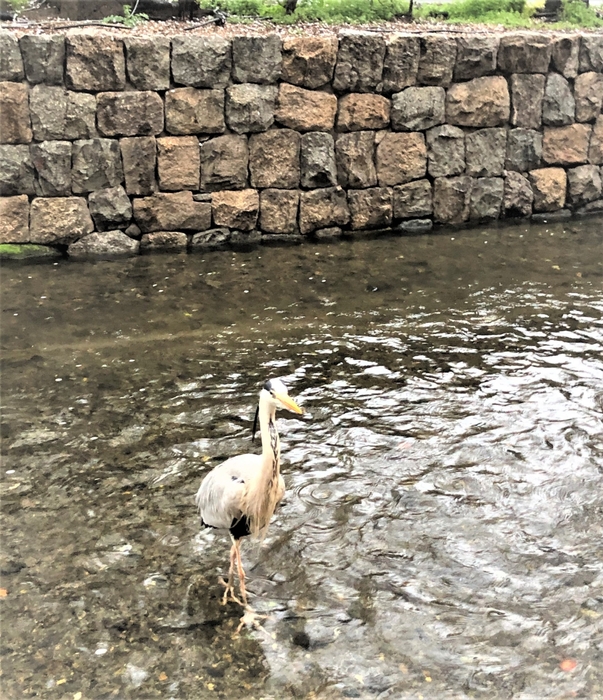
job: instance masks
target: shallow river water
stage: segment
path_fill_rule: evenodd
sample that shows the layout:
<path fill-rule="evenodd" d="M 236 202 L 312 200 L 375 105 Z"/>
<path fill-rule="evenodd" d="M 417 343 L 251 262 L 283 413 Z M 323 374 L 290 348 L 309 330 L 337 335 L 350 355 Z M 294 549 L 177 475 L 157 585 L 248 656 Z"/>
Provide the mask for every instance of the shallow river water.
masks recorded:
<path fill-rule="evenodd" d="M 157 255 L 117 261 L 4 266 L 2 277 L 2 568 L 3 669 L 0 681 L 4 698 L 111 699 L 416 699 L 509 698 L 525 700 L 603 697 L 603 219 L 559 225 L 526 226 L 197 255 Z M 283 377 L 306 415 L 278 414 L 287 494 L 261 547 L 245 541 L 243 548 L 253 605 L 268 616 L 260 630 L 233 635 L 241 613 L 234 604 L 221 607 L 219 577 L 228 564 L 228 537 L 199 528 L 193 497 L 204 474 L 227 457 L 259 448 L 249 440 L 258 390 L 271 375 Z"/>

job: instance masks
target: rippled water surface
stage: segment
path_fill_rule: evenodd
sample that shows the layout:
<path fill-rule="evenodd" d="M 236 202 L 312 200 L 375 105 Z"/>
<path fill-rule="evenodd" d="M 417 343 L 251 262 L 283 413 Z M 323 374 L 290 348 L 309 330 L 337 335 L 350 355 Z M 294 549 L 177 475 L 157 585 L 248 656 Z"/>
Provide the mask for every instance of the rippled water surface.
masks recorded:
<path fill-rule="evenodd" d="M 3 271 L 2 357 L 2 527 L 3 697 L 93 700 L 100 698 L 410 699 L 515 698 L 603 698 L 603 219 L 565 225 L 534 226 L 183 256 L 151 256 L 122 261 L 6 266 Z M 247 631 L 233 638 L 240 614 L 235 605 L 221 607 L 218 579 L 228 563 L 228 537 L 200 529 L 192 500 L 203 474 L 229 456 L 258 448 L 249 441 L 258 388 L 269 376 L 282 376 L 307 413 L 303 418 L 279 414 L 287 495 L 262 546 L 243 545 L 254 607 L 268 615 L 262 631 Z"/>

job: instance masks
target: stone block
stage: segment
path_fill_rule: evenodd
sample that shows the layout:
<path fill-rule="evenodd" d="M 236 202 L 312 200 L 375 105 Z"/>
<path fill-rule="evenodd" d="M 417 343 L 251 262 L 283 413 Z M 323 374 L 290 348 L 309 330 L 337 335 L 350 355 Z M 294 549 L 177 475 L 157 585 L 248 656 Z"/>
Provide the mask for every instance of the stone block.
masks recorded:
<path fill-rule="evenodd" d="M 150 196 L 133 200 L 133 214 L 136 223 L 142 231 L 146 233 L 168 231 L 202 231 L 211 228 L 211 204 L 207 202 L 195 202 L 190 190 L 176 193 L 156 193 Z"/>
<path fill-rule="evenodd" d="M 506 216 L 511 218 L 520 217 L 522 218 L 531 216 L 534 197 L 533 191 L 528 178 L 517 172 L 510 171 L 506 173 L 504 180 L 504 189 L 503 208 Z"/>
<path fill-rule="evenodd" d="M 480 127 L 491 127 L 503 125 L 509 121 L 510 111 L 510 97 L 507 82 L 502 76 L 491 76 L 478 78 L 462 83 L 454 84 L 448 89 L 446 103 L 446 120 L 451 124 L 459 126 Z"/>
<path fill-rule="evenodd" d="M 337 126 L 340 131 L 355 131 L 367 129 L 385 129 L 389 125 L 391 104 L 389 100 L 383 96 L 363 93 L 352 93 L 339 98 L 337 121 Z"/>
<path fill-rule="evenodd" d="M 590 202 L 585 205 L 574 210 L 573 214 L 577 217 L 586 217 L 596 215 L 603 214 L 603 198 L 592 202 Z"/>
<path fill-rule="evenodd" d="M 47 141 L 31 145 L 31 159 L 37 175 L 36 184 L 36 194 L 41 196 L 54 197 L 69 196 L 71 192 L 71 179 L 72 145 L 70 141 Z"/>
<path fill-rule="evenodd" d="M 226 122 L 229 128 L 236 133 L 256 133 L 265 131 L 273 124 L 277 91 L 277 87 L 272 85 L 260 85 L 252 83 L 244 83 L 231 86 L 226 89 Z"/>
<path fill-rule="evenodd" d="M 219 227 L 226 227 L 242 231 L 250 231 L 254 229 L 257 222 L 259 210 L 259 196 L 257 190 L 253 189 L 244 189 L 246 190 L 224 191 L 216 192 L 213 196 L 211 205 L 214 224 Z"/>
<path fill-rule="evenodd" d="M 219 36 L 187 36 L 176 36 L 172 38 L 172 60 L 171 64 L 174 83 L 187 86 L 202 88 L 223 88 L 229 83 L 232 65 L 232 50 L 231 41 Z"/>
<path fill-rule="evenodd" d="M 301 186 L 307 188 L 323 188 L 337 185 L 337 174 L 334 139 L 331 134 L 322 132 L 311 132 L 301 135 L 300 165 L 301 169 Z"/>
<path fill-rule="evenodd" d="M 74 90 L 89 91 L 113 91 L 124 90 L 126 83 L 125 61 L 123 40 L 103 35 L 91 35 L 79 34 L 66 37 L 66 81 L 67 87 Z"/>
<path fill-rule="evenodd" d="M 602 194 L 602 182 L 600 170 L 596 165 L 584 165 L 574 168 L 568 169 L 567 173 L 568 181 L 568 199 L 570 204 L 575 207 L 584 205 L 592 201 L 598 200 Z"/>
<path fill-rule="evenodd" d="M 427 217 L 431 215 L 433 211 L 432 198 L 432 186 L 430 181 L 426 179 L 422 179 L 397 186 L 393 188 L 393 215 L 395 219 L 401 219 Z"/>
<path fill-rule="evenodd" d="M 564 207 L 566 199 L 566 189 L 567 179 L 565 170 L 562 168 L 543 168 L 530 171 L 529 178 L 534 195 L 534 211 L 539 212 L 546 212 L 558 210 Z"/>
<path fill-rule="evenodd" d="M 30 93 L 30 107 L 33 135 L 36 140 L 69 140 L 95 138 L 98 134 L 96 128 L 96 109 L 97 105 L 95 96 L 87 93 L 80 93 L 68 91 L 60 86 L 35 85 Z"/>
<path fill-rule="evenodd" d="M 482 177 L 474 180 L 472 184 L 470 202 L 470 220 L 480 221 L 499 218 L 503 203 L 504 187 L 504 182 L 502 178 L 494 177 Z"/>
<path fill-rule="evenodd" d="M 105 258 L 138 255 L 140 247 L 140 242 L 131 238 L 123 232 L 119 230 L 109 230 L 101 232 L 94 232 L 86 235 L 70 245 L 67 250 L 68 256 L 74 259 L 99 258 Z"/>
<path fill-rule="evenodd" d="M 32 139 L 32 134 L 28 98 L 28 90 L 25 84 L 14 82 L 0 82 L 0 143 L 9 144 L 29 143 Z"/>
<path fill-rule="evenodd" d="M 397 185 L 424 177 L 427 169 L 427 153 L 424 134 L 415 132 L 411 133 L 398 133 L 386 132 L 379 140 L 376 152 L 377 176 L 379 185 L 383 187 Z"/>
<path fill-rule="evenodd" d="M 456 62 L 454 68 L 454 80 L 467 80 L 489 75 L 495 72 L 497 63 L 496 61 L 501 37 L 484 35 L 467 34 L 457 37 Z"/>
<path fill-rule="evenodd" d="M 587 122 L 595 120 L 602 111 L 603 101 L 603 74 L 594 72 L 587 72 L 579 75 L 576 79 L 574 83 L 575 113 L 576 121 L 581 122 Z"/>
<path fill-rule="evenodd" d="M 94 227 L 85 198 L 78 197 L 44 198 L 40 197 L 32 201 L 30 209 L 30 242 L 44 244 L 68 244 L 93 231 Z"/>
<path fill-rule="evenodd" d="M 461 174 L 465 169 L 465 136 L 463 131 L 456 127 L 446 124 L 427 131 L 426 136 L 428 165 L 428 172 L 433 177 L 443 177 Z"/>
<path fill-rule="evenodd" d="M 542 134 L 535 130 L 518 128 L 509 131 L 507 142 L 507 148 L 504 169 L 523 172 L 539 168 L 541 164 L 542 152 Z"/>
<path fill-rule="evenodd" d="M 252 135 L 249 142 L 249 163 L 251 186 L 257 188 L 272 188 L 293 189 L 299 187 L 300 175 L 300 133 L 289 129 L 275 129 L 264 133 Z"/>
<path fill-rule="evenodd" d="M 230 229 L 226 228 L 214 228 L 203 232 L 197 233 L 193 235 L 190 244 L 192 250 L 199 249 L 203 250 L 212 249 L 220 249 L 225 247 L 229 241 L 231 237 Z"/>
<path fill-rule="evenodd" d="M 417 235 L 428 233 L 433 229 L 433 221 L 430 219 L 415 219 L 403 221 L 396 226 L 396 230 L 402 234 Z"/>
<path fill-rule="evenodd" d="M 374 165 L 375 133 L 370 131 L 361 131 L 338 135 L 336 142 L 336 159 L 339 184 L 346 188 L 361 188 L 372 187 L 377 184 L 376 170 Z"/>
<path fill-rule="evenodd" d="M 226 135 L 211 139 L 201 144 L 200 150 L 201 166 L 201 189 L 208 191 L 213 191 L 221 189 L 244 189 L 247 185 L 247 175 L 249 155 L 248 150 L 247 137 L 243 135 Z"/>
<path fill-rule="evenodd" d="M 518 127 L 534 129 L 540 128 L 542 121 L 542 105 L 544 97 L 545 84 L 546 76 L 538 74 L 513 74 L 510 80 L 512 109 L 510 123 Z"/>
<path fill-rule="evenodd" d="M 445 107 L 446 93 L 443 87 L 409 87 L 399 93 L 392 95 L 392 102 L 391 117 L 392 129 L 398 131 L 420 131 L 445 123 Z"/>
<path fill-rule="evenodd" d="M 519 73 L 536 73 L 547 74 L 549 67 L 552 49 L 552 39 L 549 35 L 540 33 L 520 33 L 514 34 L 510 33 L 502 35 L 499 48 L 497 60 L 499 70 L 508 74 Z"/>
<path fill-rule="evenodd" d="M 343 234 L 341 227 L 332 226 L 334 227 L 329 227 L 315 230 L 312 234 L 314 240 L 326 242 L 335 240 L 341 238 Z"/>
<path fill-rule="evenodd" d="M 33 164 L 30 155 L 30 147 L 27 145 L 0 145 L 0 196 L 10 196 L 24 194 L 34 195 L 35 191 L 35 180 Z"/>
<path fill-rule="evenodd" d="M 420 53 L 417 77 L 417 84 L 424 85 L 448 87 L 451 83 L 456 60 L 457 46 L 454 36 L 442 34 L 422 34 L 420 38 Z"/>
<path fill-rule="evenodd" d="M 282 125 L 302 132 L 313 131 L 328 131 L 333 129 L 337 107 L 337 98 L 333 95 L 327 93 L 311 91 L 284 83 L 280 83 L 277 101 L 276 120 Z"/>
<path fill-rule="evenodd" d="M 270 189 L 264 189 L 260 195 L 260 229 L 265 232 L 270 233 L 292 234 L 298 232 L 297 218 L 300 192 L 296 190 Z"/>
<path fill-rule="evenodd" d="M 130 92 L 112 92 L 102 93 L 97 96 L 97 121 L 99 133 L 104 136 L 140 136 L 159 135 L 163 130 L 163 103 L 160 96 L 156 93 L 151 91 L 134 91 Z"/>
<path fill-rule="evenodd" d="M 465 176 L 448 177 L 437 178 L 434 180 L 433 201 L 433 211 L 435 220 L 441 223 L 453 225 L 459 225 L 468 220 L 470 213 L 470 198 L 472 183 L 472 178 Z"/>
<path fill-rule="evenodd" d="M 200 156 L 198 139 L 194 136 L 176 136 L 172 137 L 157 138 L 157 158 L 159 185 L 160 190 L 174 191 L 199 189 L 200 167 Z"/>
<path fill-rule="evenodd" d="M 74 142 L 72 154 L 72 191 L 76 194 L 88 193 L 100 189 L 117 186 L 123 182 L 123 172 L 119 142 L 114 139 L 96 139 L 78 140 Z"/>
<path fill-rule="evenodd" d="M 543 139 L 543 161 L 548 164 L 567 165 L 586 163 L 588 159 L 589 143 L 592 129 L 591 125 L 581 124 L 574 124 L 567 126 L 545 128 Z"/>
<path fill-rule="evenodd" d="M 603 73 L 603 35 L 596 33 L 592 34 L 581 34 L 581 44 L 579 54 L 579 72 L 585 72 L 593 71 Z"/>
<path fill-rule="evenodd" d="M 156 155 L 156 139 L 152 137 L 127 137 L 119 140 L 123 165 L 126 192 L 130 195 L 149 195 L 156 191 L 157 185 L 155 177 Z"/>
<path fill-rule="evenodd" d="M 316 189 L 306 192 L 302 192 L 300 196 L 300 208 L 299 221 L 301 233 L 307 234 L 319 229 L 335 226 L 345 226 L 349 221 L 350 215 L 345 191 L 340 186 L 336 187 Z"/>
<path fill-rule="evenodd" d="M 580 40 L 580 35 L 565 35 L 554 39 L 552 48 L 551 61 L 551 67 L 566 78 L 573 79 L 578 75 Z"/>
<path fill-rule="evenodd" d="M 507 128 L 490 128 L 467 133 L 465 139 L 466 174 L 476 177 L 491 177 L 502 176 L 505 165 L 507 146 Z"/>
<path fill-rule="evenodd" d="M 281 52 L 282 42 L 277 34 L 257 36 L 234 36 L 232 45 L 233 61 L 232 76 L 235 82 L 268 84 L 275 83 L 281 78 L 282 58 Z"/>
<path fill-rule="evenodd" d="M 320 37 L 304 36 L 302 37 L 286 38 L 283 43 L 282 58 L 282 79 L 286 82 L 310 89 L 322 87 L 332 80 L 337 56 L 337 39 L 333 37 Z"/>
<path fill-rule="evenodd" d="M 29 241 L 29 200 L 27 194 L 0 198 L 0 243 L 25 243 Z"/>
<path fill-rule="evenodd" d="M 62 85 L 64 78 L 65 46 L 65 37 L 60 35 L 39 35 L 27 34 L 22 36 L 19 42 L 23 59 L 26 78 L 30 84 Z"/>
<path fill-rule="evenodd" d="M 418 36 L 410 34 L 394 34 L 387 40 L 383 71 L 383 92 L 387 94 L 400 91 L 405 88 L 416 84 L 420 53 L 420 41 Z"/>
<path fill-rule="evenodd" d="M 557 73 L 551 73 L 547 76 L 544 96 L 542 106 L 542 121 L 544 125 L 551 126 L 561 126 L 573 123 L 575 114 L 575 101 L 570 87 L 568 82 L 564 77 Z"/>
<path fill-rule="evenodd" d="M 170 40 L 166 37 L 154 35 L 153 37 L 135 36 L 123 38 L 126 51 L 126 61 L 128 80 L 139 91 L 154 90 L 167 90 L 170 86 Z"/>
<path fill-rule="evenodd" d="M 386 47 L 384 38 L 374 33 L 366 33 L 354 31 L 341 31 L 339 41 L 339 48 L 332 86 L 336 92 L 381 92 L 382 86 L 382 76 Z"/>
<path fill-rule="evenodd" d="M 588 155 L 588 162 L 592 164 L 603 165 L 603 115 L 600 115 L 596 120 L 592 130 Z"/>
<path fill-rule="evenodd" d="M 19 43 L 16 37 L 8 31 L 0 30 L 0 81 L 21 81 L 24 77 L 24 68 Z"/>
<path fill-rule="evenodd" d="M 348 192 L 348 203 L 351 220 L 351 229 L 358 230 L 384 228 L 391 226 L 392 218 L 392 189 L 388 187 L 376 187 L 360 190 L 352 190 Z"/>
<path fill-rule="evenodd" d="M 140 247 L 141 251 L 161 251 L 165 252 L 172 251 L 183 251 L 187 249 L 188 245 L 188 238 L 186 233 L 177 231 L 158 231 L 156 232 L 143 234 L 140 243 Z"/>
<path fill-rule="evenodd" d="M 128 227 L 132 218 L 132 206 L 130 200 L 122 186 L 98 190 L 90 194 L 88 198 L 88 204 L 90 213 L 98 231 L 108 231 L 118 229 L 124 229 Z"/>
<path fill-rule="evenodd" d="M 201 133 L 210 134 L 217 134 L 225 132 L 224 109 L 224 90 L 202 90 L 191 88 L 178 88 L 168 91 L 165 96 L 165 128 L 168 133 L 178 135 L 197 134 Z"/>

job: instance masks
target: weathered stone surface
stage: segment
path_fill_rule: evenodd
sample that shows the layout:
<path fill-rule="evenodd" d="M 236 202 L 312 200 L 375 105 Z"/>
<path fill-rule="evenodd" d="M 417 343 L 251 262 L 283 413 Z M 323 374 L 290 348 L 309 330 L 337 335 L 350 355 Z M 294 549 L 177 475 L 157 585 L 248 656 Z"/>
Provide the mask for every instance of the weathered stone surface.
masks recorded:
<path fill-rule="evenodd" d="M 530 220 L 537 223 L 553 223 L 566 221 L 572 217 L 572 212 L 568 209 L 561 209 L 553 212 L 548 212 L 533 213 Z"/>
<path fill-rule="evenodd" d="M 476 177 L 490 177 L 501 176 L 504 170 L 507 145 L 507 128 L 489 128 L 467 133 L 465 139 L 466 174 Z"/>
<path fill-rule="evenodd" d="M 138 136 L 159 135 L 163 130 L 163 103 L 160 96 L 156 93 L 151 91 L 135 91 L 131 92 L 112 92 L 102 93 L 97 96 L 97 121 L 99 132 L 105 136 Z"/>
<path fill-rule="evenodd" d="M 27 86 L 23 84 L 14 82 L 0 82 L 0 143 L 10 144 L 29 143 L 32 139 Z"/>
<path fill-rule="evenodd" d="M 600 115 L 596 120 L 592 130 L 588 155 L 588 163 L 595 164 L 603 165 L 603 115 Z"/>
<path fill-rule="evenodd" d="M 178 137 L 165 137 L 157 139 L 157 157 L 159 184 L 160 190 L 177 191 L 188 189 L 193 190 L 199 189 L 200 161 L 199 142 L 195 136 L 180 136 Z"/>
<path fill-rule="evenodd" d="M 601 197 L 602 191 L 602 181 L 599 169 L 596 165 L 583 165 L 568 170 L 567 174 L 568 178 L 568 200 L 574 206 L 582 206 Z"/>
<path fill-rule="evenodd" d="M 134 87 L 138 90 L 167 90 L 170 86 L 170 39 L 165 37 L 155 35 L 152 37 L 136 36 L 124 38 L 126 53 L 126 62 L 128 78 Z"/>
<path fill-rule="evenodd" d="M 126 84 L 125 61 L 123 41 L 109 36 L 80 34 L 66 37 L 66 84 L 70 89 L 86 91 L 112 91 L 123 90 Z"/>
<path fill-rule="evenodd" d="M 555 73 L 551 73 L 547 76 L 544 97 L 542 105 L 542 121 L 544 125 L 553 126 L 561 126 L 573 123 L 575 112 L 575 102 L 568 82 L 562 75 Z"/>
<path fill-rule="evenodd" d="M 574 212 L 574 216 L 579 217 L 586 217 L 603 213 L 603 198 L 595 201 L 590 202 L 583 206 L 578 208 Z"/>
<path fill-rule="evenodd" d="M 338 174 L 338 181 L 344 188 L 361 188 L 372 187 L 378 184 L 374 162 L 374 148 L 375 134 L 370 131 L 360 131 L 338 135 L 336 142 L 336 159 Z"/>
<path fill-rule="evenodd" d="M 131 238 L 123 232 L 119 230 L 109 230 L 102 232 L 93 232 L 81 238 L 70 245 L 67 250 L 68 256 L 75 259 L 83 259 L 91 257 L 113 257 L 135 255 L 139 254 L 140 242 Z"/>
<path fill-rule="evenodd" d="M 540 128 L 542 120 L 542 105 L 544 97 L 545 84 L 546 76 L 538 74 L 513 74 L 510 81 L 512 106 L 511 115 L 511 124 L 518 127 L 536 129 Z"/>
<path fill-rule="evenodd" d="M 543 161 L 548 164 L 568 165 L 586 163 L 588 159 L 589 143 L 592 127 L 585 124 L 573 124 L 568 126 L 545 128 L 543 139 Z"/>
<path fill-rule="evenodd" d="M 130 237 L 135 239 L 140 240 L 142 233 L 140 229 L 137 224 L 132 223 L 124 229 L 124 233 Z"/>
<path fill-rule="evenodd" d="M 79 93 L 68 91 L 59 86 L 35 85 L 31 91 L 30 96 L 30 108 L 33 133 L 35 140 L 72 140 L 86 138 L 93 138 L 97 136 L 96 123 L 96 96 L 86 93 Z"/>
<path fill-rule="evenodd" d="M 30 234 L 29 239 L 31 243 L 52 244 L 68 244 L 93 231 L 94 226 L 88 210 L 86 199 L 82 197 L 40 198 L 33 199 L 30 209 Z"/>
<path fill-rule="evenodd" d="M 211 228 L 211 204 L 207 202 L 195 202 L 190 191 L 185 191 L 176 193 L 156 193 L 148 197 L 133 200 L 133 212 L 135 221 L 143 232 L 182 231 L 202 231 Z"/>
<path fill-rule="evenodd" d="M 22 58 L 17 38 L 9 32 L 0 29 L 0 81 L 19 81 L 24 79 L 24 70 Z"/>
<path fill-rule="evenodd" d="M 89 210 L 96 227 L 100 231 L 110 231 L 110 230 L 127 228 L 131 221 L 132 217 L 132 205 L 122 185 L 117 187 L 98 190 L 90 194 L 88 200 Z"/>
<path fill-rule="evenodd" d="M 303 87 L 312 89 L 321 87 L 332 80 L 337 56 L 337 40 L 333 37 L 318 37 L 304 36 L 285 39 L 283 43 L 282 60 L 282 77 L 284 81 Z"/>
<path fill-rule="evenodd" d="M 510 170 L 524 172 L 538 168 L 541 164 L 542 150 L 542 134 L 535 130 L 518 128 L 510 130 L 508 135 L 506 156 L 504 169 Z"/>
<path fill-rule="evenodd" d="M 270 85 L 259 85 L 251 83 L 245 83 L 231 86 L 226 91 L 226 121 L 230 129 L 236 133 L 255 133 L 265 131 L 274 123 L 275 104 L 278 91 L 276 86 Z"/>
<path fill-rule="evenodd" d="M 435 220 L 441 223 L 454 225 L 458 225 L 468 220 L 470 212 L 470 195 L 472 183 L 472 178 L 466 176 L 448 177 L 437 178 L 434 180 L 433 203 L 433 210 Z"/>
<path fill-rule="evenodd" d="M 519 173 L 510 171 L 506 173 L 504 180 L 504 193 L 503 206 L 506 217 L 527 217 L 531 215 L 534 195 L 528 178 Z"/>
<path fill-rule="evenodd" d="M 252 83 L 269 84 L 277 82 L 281 76 L 282 64 L 281 48 L 282 44 L 280 37 L 276 34 L 260 36 L 234 36 L 232 45 L 233 61 L 232 77 L 236 82 L 245 83 Z"/>
<path fill-rule="evenodd" d="M 348 191 L 348 202 L 351 219 L 351 229 L 358 230 L 390 227 L 392 220 L 392 189 L 388 187 L 376 187 L 367 189 Z"/>
<path fill-rule="evenodd" d="M 300 210 L 299 223 L 302 234 L 307 234 L 319 229 L 335 226 L 342 226 L 348 223 L 350 215 L 345 191 L 340 187 L 313 189 L 307 192 L 302 192 L 300 198 Z"/>
<path fill-rule="evenodd" d="M 420 36 L 420 54 L 417 78 L 417 83 L 421 85 L 435 85 L 445 87 L 449 86 L 452 81 L 456 58 L 457 47 L 455 37 L 442 34 L 425 35 Z"/>
<path fill-rule="evenodd" d="M 356 131 L 366 129 L 384 129 L 389 125 L 391 104 L 389 100 L 383 96 L 363 93 L 352 93 L 339 98 L 337 122 L 337 126 L 340 131 Z"/>
<path fill-rule="evenodd" d="M 184 232 L 172 231 L 159 231 L 151 233 L 147 233 L 142 236 L 140 243 L 140 247 L 141 251 L 149 251 L 153 250 L 172 251 L 185 250 L 188 246 L 188 237 Z"/>
<path fill-rule="evenodd" d="M 445 123 L 445 105 L 446 93 L 443 87 L 409 87 L 401 92 L 393 95 L 391 115 L 392 129 L 399 131 L 418 131 L 426 129 Z"/>
<path fill-rule="evenodd" d="M 386 48 L 384 38 L 376 34 L 350 31 L 340 33 L 339 47 L 333 82 L 333 89 L 339 92 L 380 92 L 382 87 L 382 75 Z"/>
<path fill-rule="evenodd" d="M 165 109 L 166 131 L 172 134 L 181 135 L 202 133 L 211 134 L 225 132 L 224 109 L 224 90 L 201 90 L 192 88 L 179 88 L 168 91 L 165 97 Z"/>
<path fill-rule="evenodd" d="M 72 154 L 72 191 L 77 194 L 88 193 L 100 189 L 118 186 L 123 180 L 123 172 L 121 160 L 119 142 L 114 139 L 98 139 L 78 140 L 74 142 Z"/>
<path fill-rule="evenodd" d="M 34 177 L 34 169 L 30 154 L 29 146 L 25 145 L 0 145 L 0 196 L 9 196 L 23 194 L 35 194 Z"/>
<path fill-rule="evenodd" d="M 500 41 L 499 37 L 495 36 L 467 34 L 457 37 L 457 44 L 456 61 L 454 69 L 454 80 L 466 80 L 489 75 L 496 71 L 496 60 Z"/>
<path fill-rule="evenodd" d="M 424 135 L 420 133 L 396 133 L 388 132 L 383 135 L 378 144 L 376 153 L 377 173 L 379 186 L 389 186 L 402 184 L 425 176 L 427 167 L 427 152 Z"/>
<path fill-rule="evenodd" d="M 278 233 L 289 234 L 296 233 L 298 229 L 297 222 L 297 217 L 300 193 L 296 190 L 270 189 L 266 189 L 261 192 L 260 199 L 260 230 L 270 233 Z"/>
<path fill-rule="evenodd" d="M 553 43 L 551 56 L 552 68 L 566 78 L 575 78 L 578 74 L 580 39 L 580 35 L 566 35 L 555 39 Z"/>
<path fill-rule="evenodd" d="M 17 243 L 29 241 L 29 202 L 27 194 L 8 197 L 0 197 L 0 243 Z"/>
<path fill-rule="evenodd" d="M 397 186 L 393 188 L 393 215 L 395 219 L 401 219 L 431 216 L 433 210 L 432 199 L 432 186 L 429 180 L 424 179 Z"/>
<path fill-rule="evenodd" d="M 420 48 L 419 36 L 409 34 L 394 34 L 387 40 L 383 71 L 383 92 L 388 94 L 400 91 L 407 87 L 415 85 L 419 66 Z"/>
<path fill-rule="evenodd" d="M 120 139 L 120 144 L 123 166 L 126 192 L 130 195 L 149 195 L 156 191 L 157 187 L 155 176 L 156 154 L 156 139 L 152 137 L 128 137 Z"/>
<path fill-rule="evenodd" d="M 278 129 L 254 135 L 249 140 L 249 163 L 251 183 L 252 187 L 261 188 L 274 188 L 291 189 L 299 187 L 300 173 L 300 133 L 287 129 Z"/>
<path fill-rule="evenodd" d="M 257 190 L 251 189 L 246 190 L 224 191 L 217 192 L 213 195 L 211 204 L 214 224 L 219 227 L 226 227 L 243 231 L 250 231 L 255 228 L 259 211 L 259 198 Z"/>
<path fill-rule="evenodd" d="M 585 72 L 594 71 L 599 73 L 603 72 L 603 36 L 599 34 L 583 34 L 581 37 L 581 43 L 579 55 L 579 68 L 580 72 Z"/>
<path fill-rule="evenodd" d="M 313 238 L 318 241 L 329 241 L 337 239 L 342 237 L 343 233 L 340 227 L 332 226 L 334 227 L 329 227 L 315 230 L 312 234 Z"/>
<path fill-rule="evenodd" d="M 485 127 L 499 126 L 508 122 L 510 113 L 510 99 L 507 81 L 501 76 L 480 77 L 467 82 L 452 85 L 447 92 L 446 109 L 446 118 L 449 123 L 460 126 Z"/>
<path fill-rule="evenodd" d="M 301 186 L 307 188 L 322 188 L 337 185 L 337 172 L 335 156 L 335 146 L 333 137 L 329 133 L 319 132 L 312 132 L 302 135 L 301 140 L 300 163 L 301 167 Z"/>
<path fill-rule="evenodd" d="M 218 36 L 192 36 L 188 35 L 172 37 L 172 72 L 175 83 L 192 87 L 209 88 L 223 88 L 229 83 L 232 65 L 232 49 L 230 41 Z"/>
<path fill-rule="evenodd" d="M 579 75 L 574 82 L 575 114 L 576 120 L 580 122 L 586 122 L 594 120 L 601 113 L 603 104 L 603 77 L 602 73 L 588 72 Z"/>
<path fill-rule="evenodd" d="M 241 189 L 247 186 L 248 152 L 247 138 L 242 135 L 226 135 L 211 139 L 202 144 L 200 149 L 201 165 L 201 189 L 212 191 L 223 189 Z"/>
<path fill-rule="evenodd" d="M 446 124 L 429 130 L 426 134 L 428 165 L 428 172 L 433 177 L 443 177 L 461 174 L 465 169 L 465 145 L 464 132 L 459 128 Z"/>
<path fill-rule="evenodd" d="M 307 90 L 284 83 L 280 83 L 277 101 L 276 121 L 285 126 L 302 132 L 313 131 L 328 131 L 333 129 L 337 107 L 337 98 L 333 95 Z"/>
<path fill-rule="evenodd" d="M 227 228 L 215 228 L 206 231 L 194 234 L 191 241 L 191 249 L 217 249 L 225 247 L 231 237 L 231 231 Z"/>
<path fill-rule="evenodd" d="M 544 168 L 530 171 L 529 177 L 534 195 L 534 211 L 539 212 L 547 212 L 562 209 L 565 203 L 566 195 L 566 187 L 567 179 L 565 170 L 562 168 Z"/>
<path fill-rule="evenodd" d="M 552 46 L 551 36 L 540 33 L 519 33 L 515 34 L 506 34 L 501 37 L 497 61 L 499 70 L 510 74 L 515 73 L 547 73 L 550 61 Z"/>
<path fill-rule="evenodd" d="M 396 227 L 396 230 L 405 234 L 414 235 L 427 233 L 433 229 L 433 221 L 430 219 L 413 219 L 400 222 Z"/>
<path fill-rule="evenodd" d="M 43 196 L 67 196 L 71 194 L 71 175 L 72 143 L 67 141 L 47 141 L 31 145 L 31 158 L 37 175 L 36 184 L 36 194 Z"/>
<path fill-rule="evenodd" d="M 498 218 L 503 204 L 504 182 L 502 178 L 492 177 L 484 177 L 475 179 L 472 184 L 470 202 L 470 219 L 478 221 Z"/>
<path fill-rule="evenodd" d="M 65 46 L 65 37 L 60 35 L 39 35 L 28 34 L 21 37 L 19 43 L 23 59 L 26 78 L 32 84 L 44 83 L 48 85 L 62 85 L 64 76 Z"/>

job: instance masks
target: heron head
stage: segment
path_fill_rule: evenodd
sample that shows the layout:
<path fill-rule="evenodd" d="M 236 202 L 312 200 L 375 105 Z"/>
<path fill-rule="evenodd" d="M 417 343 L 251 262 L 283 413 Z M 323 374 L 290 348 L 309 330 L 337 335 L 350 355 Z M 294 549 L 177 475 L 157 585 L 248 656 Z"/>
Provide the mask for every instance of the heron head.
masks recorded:
<path fill-rule="evenodd" d="M 269 400 L 275 409 L 285 409 L 301 415 L 303 410 L 288 394 L 288 390 L 281 380 L 275 378 L 266 381 L 260 394 L 260 398 L 264 397 Z"/>

